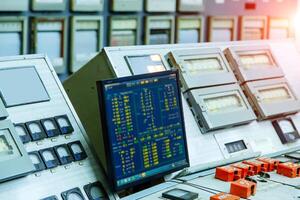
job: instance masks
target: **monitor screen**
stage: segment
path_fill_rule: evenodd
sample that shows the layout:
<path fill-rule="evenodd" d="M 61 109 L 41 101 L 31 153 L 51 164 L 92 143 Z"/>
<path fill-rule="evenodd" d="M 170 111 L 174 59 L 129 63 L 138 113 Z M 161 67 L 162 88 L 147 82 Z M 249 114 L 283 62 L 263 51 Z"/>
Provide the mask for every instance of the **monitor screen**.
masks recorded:
<path fill-rule="evenodd" d="M 163 63 L 161 56 L 158 54 L 154 54 L 150 55 L 146 55 L 130 56 L 126 56 L 125 58 L 133 75 L 137 75 L 142 74 L 157 72 L 165 71 L 166 69 Z"/>
<path fill-rule="evenodd" d="M 115 190 L 119 190 L 131 187 L 163 176 L 189 166 L 188 156 L 180 92 L 178 82 L 178 71 L 166 71 L 151 74 L 134 76 L 111 80 L 101 81 L 97 83 L 98 87 L 103 131 L 103 136 L 108 164 L 108 175 Z"/>
<path fill-rule="evenodd" d="M 42 102 L 50 100 L 50 98 L 35 68 L 36 67 L 22 67 L 20 68 L 9 68 L 0 70 L 0 95 L 2 98 L 6 107 L 10 107 L 28 104 Z"/>

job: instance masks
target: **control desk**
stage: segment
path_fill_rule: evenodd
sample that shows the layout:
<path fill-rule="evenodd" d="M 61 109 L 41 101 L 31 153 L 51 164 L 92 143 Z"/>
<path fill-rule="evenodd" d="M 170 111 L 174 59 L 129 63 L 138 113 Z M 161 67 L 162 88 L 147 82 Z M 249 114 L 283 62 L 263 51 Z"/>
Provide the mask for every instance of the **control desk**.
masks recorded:
<path fill-rule="evenodd" d="M 300 70 L 298 64 L 299 54 L 293 41 L 255 41 L 172 45 L 113 47 L 106 48 L 76 73 L 64 82 L 64 86 L 87 131 L 97 155 L 106 171 L 110 187 L 120 199 L 159 199 L 179 195 L 202 199 L 221 199 L 229 193 L 233 195 L 227 198 L 238 199 L 236 196 L 248 199 L 296 199 L 300 194 L 297 187 L 300 183 L 297 173 L 298 167 L 297 163 L 299 159 L 299 124 L 300 120 L 298 112 L 300 108 L 299 97 L 299 80 L 297 76 Z M 165 176 L 163 180 L 147 184 L 143 182 L 133 190 L 127 190 L 120 192 L 114 185 L 115 178 L 108 172 L 118 165 L 107 165 L 105 157 L 109 151 L 104 145 L 113 144 L 105 139 L 107 122 L 103 118 L 107 108 L 98 97 L 97 81 L 106 79 L 130 77 L 134 75 L 149 74 L 156 72 L 163 72 L 171 69 L 178 69 L 181 89 L 181 94 L 187 145 L 188 158 L 190 166 Z M 140 113 L 135 111 L 134 114 L 136 118 Z"/>
<path fill-rule="evenodd" d="M 61 199 L 65 200 L 70 199 L 97 199 L 114 198 L 111 192 L 104 192 L 104 188 L 108 188 L 102 173 L 103 170 L 93 153 L 89 145 L 89 140 L 83 127 L 64 90 L 48 58 L 42 55 L 27 55 L 29 56 L 6 57 L 0 58 L 0 89 L 1 93 L 0 106 L 0 199 L 11 200 L 27 199 L 34 200 L 44 199 L 51 200 Z"/>

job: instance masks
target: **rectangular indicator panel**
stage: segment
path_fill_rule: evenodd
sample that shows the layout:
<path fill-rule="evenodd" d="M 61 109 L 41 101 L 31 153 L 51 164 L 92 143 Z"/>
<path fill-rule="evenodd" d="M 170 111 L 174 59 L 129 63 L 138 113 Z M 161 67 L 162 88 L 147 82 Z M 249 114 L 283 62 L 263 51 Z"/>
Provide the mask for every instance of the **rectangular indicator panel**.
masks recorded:
<path fill-rule="evenodd" d="M 260 100 L 265 103 L 270 103 L 274 102 L 287 100 L 292 98 L 292 97 L 289 91 L 286 87 L 282 86 L 280 87 L 279 87 L 264 89 L 258 90 L 259 94 Z"/>
<path fill-rule="evenodd" d="M 80 30 L 75 32 L 76 36 L 74 43 L 75 43 L 75 53 L 78 58 L 80 59 L 77 60 L 81 60 L 80 58 L 85 58 L 89 55 L 94 54 L 98 51 L 98 32 L 95 30 Z"/>
<path fill-rule="evenodd" d="M 156 54 L 152 55 L 134 56 L 127 56 L 126 59 L 132 72 L 132 74 L 136 75 L 149 73 L 165 71 L 166 69 L 163 63 L 160 55 Z"/>
<path fill-rule="evenodd" d="M 234 153 L 248 149 L 247 148 L 247 147 L 244 141 L 242 140 L 237 141 L 228 143 L 225 144 L 226 148 L 229 153 Z"/>
<path fill-rule="evenodd" d="M 162 29 L 158 29 L 156 30 L 151 30 L 150 33 L 150 44 L 154 45 L 155 44 L 169 44 L 170 42 L 170 31 L 168 30 Z"/>
<path fill-rule="evenodd" d="M 61 49 L 62 43 L 62 36 L 61 32 L 38 32 L 37 35 L 37 44 L 38 42 L 37 49 L 36 53 L 47 53 L 47 54 L 51 60 L 62 57 L 62 47 Z"/>
<path fill-rule="evenodd" d="M 196 29 L 192 29 L 188 30 L 189 29 L 185 30 L 180 30 L 179 32 L 179 36 L 178 43 L 197 43 L 199 42 L 199 38 L 200 32 Z"/>
<path fill-rule="evenodd" d="M 24 67 L 20 68 L 16 68 L 4 69 L 0 70 L 0 87 L 1 95 L 4 101 L 5 107 L 10 107 L 27 104 L 35 103 L 39 102 L 48 101 L 50 98 L 35 68 L 36 67 Z"/>
<path fill-rule="evenodd" d="M 22 156 L 11 134 L 9 129 L 2 129 L 4 130 L 0 130 L 0 162 L 4 162 L 5 161 L 14 159 L 18 158 Z"/>
<path fill-rule="evenodd" d="M 252 54 L 254 53 L 248 54 L 238 54 L 241 62 L 244 69 L 250 69 L 261 68 L 264 66 L 268 68 L 273 68 L 277 66 L 275 66 L 270 53 L 270 52 L 265 51 L 267 52 L 263 52 Z"/>
<path fill-rule="evenodd" d="M 109 173 L 116 190 L 123 189 L 127 187 L 131 187 L 156 176 L 162 176 L 182 168 L 188 166 L 188 161 L 185 131 L 183 120 L 183 114 L 181 104 L 181 97 L 179 89 L 177 74 L 173 71 L 150 74 L 105 81 L 100 82 L 102 104 L 105 111 L 102 116 L 102 122 L 107 130 L 105 135 L 109 158 L 111 166 L 108 166 Z"/>
<path fill-rule="evenodd" d="M 123 31 L 121 30 L 119 31 L 115 30 L 112 32 L 111 39 L 111 46 L 127 46 L 136 45 L 136 32 L 134 31 L 129 31 L 131 30 L 125 31 L 127 30 Z"/>
<path fill-rule="evenodd" d="M 208 72 L 215 72 L 222 71 L 224 70 L 218 58 L 205 58 L 201 59 L 193 59 L 187 60 L 189 59 L 184 60 L 184 66 L 190 73 L 195 75 L 199 73 Z"/>
<path fill-rule="evenodd" d="M 208 98 L 204 99 L 204 102 L 209 112 L 212 113 L 229 112 L 233 111 L 237 109 L 243 108 L 245 107 L 242 101 L 238 95 L 237 94 L 234 94 L 230 95 L 222 96 L 218 97 Z"/>
<path fill-rule="evenodd" d="M 6 33 L 4 32 L 0 32 L 0 43 L 2 47 L 1 49 L 0 47 L 0 56 L 9 56 L 20 55 L 22 51 L 22 38 L 21 33 L 15 32 L 10 32 Z"/>

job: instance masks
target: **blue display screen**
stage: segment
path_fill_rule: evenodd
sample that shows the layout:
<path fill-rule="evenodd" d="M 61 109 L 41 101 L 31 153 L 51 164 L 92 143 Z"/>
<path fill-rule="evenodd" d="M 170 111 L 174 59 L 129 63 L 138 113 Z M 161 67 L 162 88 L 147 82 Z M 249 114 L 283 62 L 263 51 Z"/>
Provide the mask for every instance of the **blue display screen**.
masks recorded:
<path fill-rule="evenodd" d="M 109 145 L 109 153 L 111 165 L 110 169 L 113 181 L 116 189 L 128 187 L 135 185 L 143 180 L 155 177 L 181 169 L 188 166 L 188 161 L 186 141 L 181 102 L 181 96 L 178 87 L 177 72 L 173 71 L 169 72 L 155 73 L 148 76 L 142 75 L 133 77 L 129 80 L 124 78 L 119 81 L 106 82 L 102 84 L 102 96 L 105 106 L 105 116 L 102 122 L 106 124 L 106 132 Z"/>

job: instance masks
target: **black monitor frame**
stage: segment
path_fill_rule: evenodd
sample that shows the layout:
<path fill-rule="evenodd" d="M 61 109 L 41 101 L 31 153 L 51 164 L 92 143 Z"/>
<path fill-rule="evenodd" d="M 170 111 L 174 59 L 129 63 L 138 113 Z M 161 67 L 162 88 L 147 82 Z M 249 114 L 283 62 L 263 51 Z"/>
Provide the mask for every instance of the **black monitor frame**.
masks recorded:
<path fill-rule="evenodd" d="M 96 82 L 98 94 L 99 102 L 100 115 L 101 119 L 102 131 L 102 135 L 104 143 L 106 160 L 107 166 L 106 166 L 109 183 L 110 183 L 115 191 L 119 191 L 130 188 L 134 186 L 149 182 L 153 180 L 161 178 L 168 174 L 181 170 L 190 166 L 189 163 L 189 158 L 187 142 L 186 135 L 184 120 L 183 110 L 182 103 L 182 99 L 179 82 L 179 74 L 177 69 L 170 70 L 161 72 L 159 72 L 139 75 L 124 77 L 116 79 L 102 80 Z M 181 118 L 181 122 L 183 130 L 183 137 L 185 148 L 185 154 L 187 164 L 155 175 L 133 182 L 120 186 L 117 185 L 116 177 L 113 165 L 112 159 L 112 148 L 110 139 L 108 135 L 108 131 L 106 115 L 107 109 L 106 111 L 105 96 L 105 85 L 109 84 L 126 82 L 133 80 L 145 79 L 157 77 L 169 75 L 173 75 L 171 74 L 176 74 L 178 95 L 179 95 L 178 102 Z"/>

